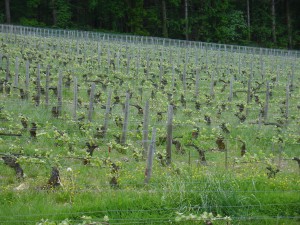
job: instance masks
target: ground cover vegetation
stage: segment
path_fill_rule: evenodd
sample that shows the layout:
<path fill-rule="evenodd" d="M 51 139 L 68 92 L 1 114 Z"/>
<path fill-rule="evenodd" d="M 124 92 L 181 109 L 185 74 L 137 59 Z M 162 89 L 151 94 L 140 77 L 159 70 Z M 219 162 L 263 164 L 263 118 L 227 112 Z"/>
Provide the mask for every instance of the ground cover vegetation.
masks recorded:
<path fill-rule="evenodd" d="M 193 42 L 171 42 L 159 45 L 154 39 L 144 43 L 130 38 L 118 39 L 105 35 L 100 38 L 89 38 L 88 33 L 82 32 L 76 38 L 64 36 L 41 36 L 38 29 L 22 35 L 16 30 L 23 28 L 18 27 L 0 35 L 0 121 L 0 157 L 0 224 L 262 224 L 299 224 L 300 214 L 299 145 L 300 141 L 299 118 L 300 105 L 299 96 L 300 69 L 297 52 L 257 49 L 237 48 Z M 151 150 L 154 158 L 151 163 Z"/>

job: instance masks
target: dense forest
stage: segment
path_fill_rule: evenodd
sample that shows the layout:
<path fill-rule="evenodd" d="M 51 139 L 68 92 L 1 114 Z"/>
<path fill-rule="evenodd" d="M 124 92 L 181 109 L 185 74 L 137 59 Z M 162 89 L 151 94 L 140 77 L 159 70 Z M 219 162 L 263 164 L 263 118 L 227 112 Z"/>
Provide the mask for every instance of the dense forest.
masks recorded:
<path fill-rule="evenodd" d="M 294 0 L 3 0 L 0 4 L 0 23 L 7 23 L 31 26 L 49 27 L 75 29 L 94 30 L 133 34 L 210 42 L 281 48 L 300 49 L 300 0 Z"/>

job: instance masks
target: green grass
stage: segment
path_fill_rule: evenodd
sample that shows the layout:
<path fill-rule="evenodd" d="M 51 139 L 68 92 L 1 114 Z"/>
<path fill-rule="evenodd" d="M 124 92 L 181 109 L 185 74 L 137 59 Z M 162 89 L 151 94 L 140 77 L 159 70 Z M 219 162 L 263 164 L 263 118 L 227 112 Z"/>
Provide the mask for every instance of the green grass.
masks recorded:
<path fill-rule="evenodd" d="M 174 219 L 176 211 L 196 214 L 206 211 L 234 217 L 275 217 L 275 222 L 277 217 L 298 216 L 299 202 L 299 181 L 297 176 L 284 180 L 280 178 L 271 180 L 263 176 L 250 177 L 246 178 L 230 171 L 226 174 L 212 175 L 207 175 L 208 171 L 207 167 L 200 171 L 196 168 L 190 174 L 186 172 L 181 176 L 176 175 L 176 179 L 170 177 L 170 171 L 164 173 L 160 171 L 164 178 L 163 182 L 154 179 L 149 186 L 127 184 L 121 182 L 120 189 L 113 190 L 103 184 L 87 190 L 86 188 L 81 189 L 82 182 L 77 178 L 74 186 L 66 182 L 67 178 L 62 174 L 62 178 L 64 186 L 58 190 L 48 191 L 38 191 L 33 187 L 27 190 L 17 192 L 10 189 L 1 191 L 1 203 L 2 221 L 14 223 L 20 217 L 26 225 L 32 221 L 37 221 L 42 218 L 48 218 L 52 220 L 61 220 L 65 218 L 77 219 L 82 215 L 88 215 L 94 218 L 101 218 L 107 214 L 112 222 L 119 219 L 123 222 L 127 220 L 131 223 L 135 219 L 144 220 L 153 218 L 158 219 Z"/>

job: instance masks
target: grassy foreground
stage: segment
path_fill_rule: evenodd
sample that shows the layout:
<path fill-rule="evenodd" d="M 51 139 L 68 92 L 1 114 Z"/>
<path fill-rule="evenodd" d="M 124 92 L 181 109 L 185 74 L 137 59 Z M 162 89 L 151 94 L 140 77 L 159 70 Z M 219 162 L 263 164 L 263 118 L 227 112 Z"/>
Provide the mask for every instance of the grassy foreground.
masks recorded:
<path fill-rule="evenodd" d="M 101 221 L 104 216 L 108 216 L 111 224 L 167 224 L 174 223 L 176 212 L 196 215 L 205 212 L 211 212 L 215 215 L 230 216 L 233 224 L 299 224 L 299 187 L 300 183 L 298 175 L 280 174 L 274 179 L 267 178 L 264 169 L 251 165 L 244 167 L 237 172 L 231 168 L 224 172 L 217 172 L 222 169 L 215 166 L 205 167 L 201 166 L 197 167 L 185 166 L 179 170 L 172 167 L 163 168 L 155 162 L 153 177 L 149 185 L 142 184 L 144 163 L 136 162 L 122 163 L 122 169 L 128 171 L 120 173 L 120 186 L 116 189 L 112 189 L 108 182 L 107 169 L 74 167 L 71 171 L 61 170 L 61 178 L 63 186 L 54 190 L 38 190 L 39 185 L 46 182 L 45 177 L 28 174 L 26 181 L 20 183 L 13 179 L 1 179 L 1 224 L 34 224 L 44 218 L 53 221 L 60 221 L 67 218 L 77 222 L 83 215 L 92 217 L 96 221 Z M 0 169 L 5 172 L 4 176 L 13 177 L 12 171 L 7 170 L 2 164 Z M 212 224 L 227 224 L 224 222 L 218 221 Z M 35 167 L 41 175 L 42 168 Z M 180 222 L 184 224 L 190 224 L 187 222 Z"/>

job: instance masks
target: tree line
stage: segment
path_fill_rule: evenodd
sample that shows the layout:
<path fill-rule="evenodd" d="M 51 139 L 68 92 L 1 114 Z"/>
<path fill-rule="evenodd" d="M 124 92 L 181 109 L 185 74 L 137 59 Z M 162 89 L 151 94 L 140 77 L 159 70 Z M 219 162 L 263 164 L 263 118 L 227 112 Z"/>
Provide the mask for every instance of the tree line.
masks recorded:
<path fill-rule="evenodd" d="M 269 47 L 295 49 L 300 49 L 300 0 L 295 0 L 5 0 L 0 3 L 0 23 L 18 24 L 30 26 L 50 27 L 61 28 L 105 31 L 123 33 L 200 41 Z"/>

